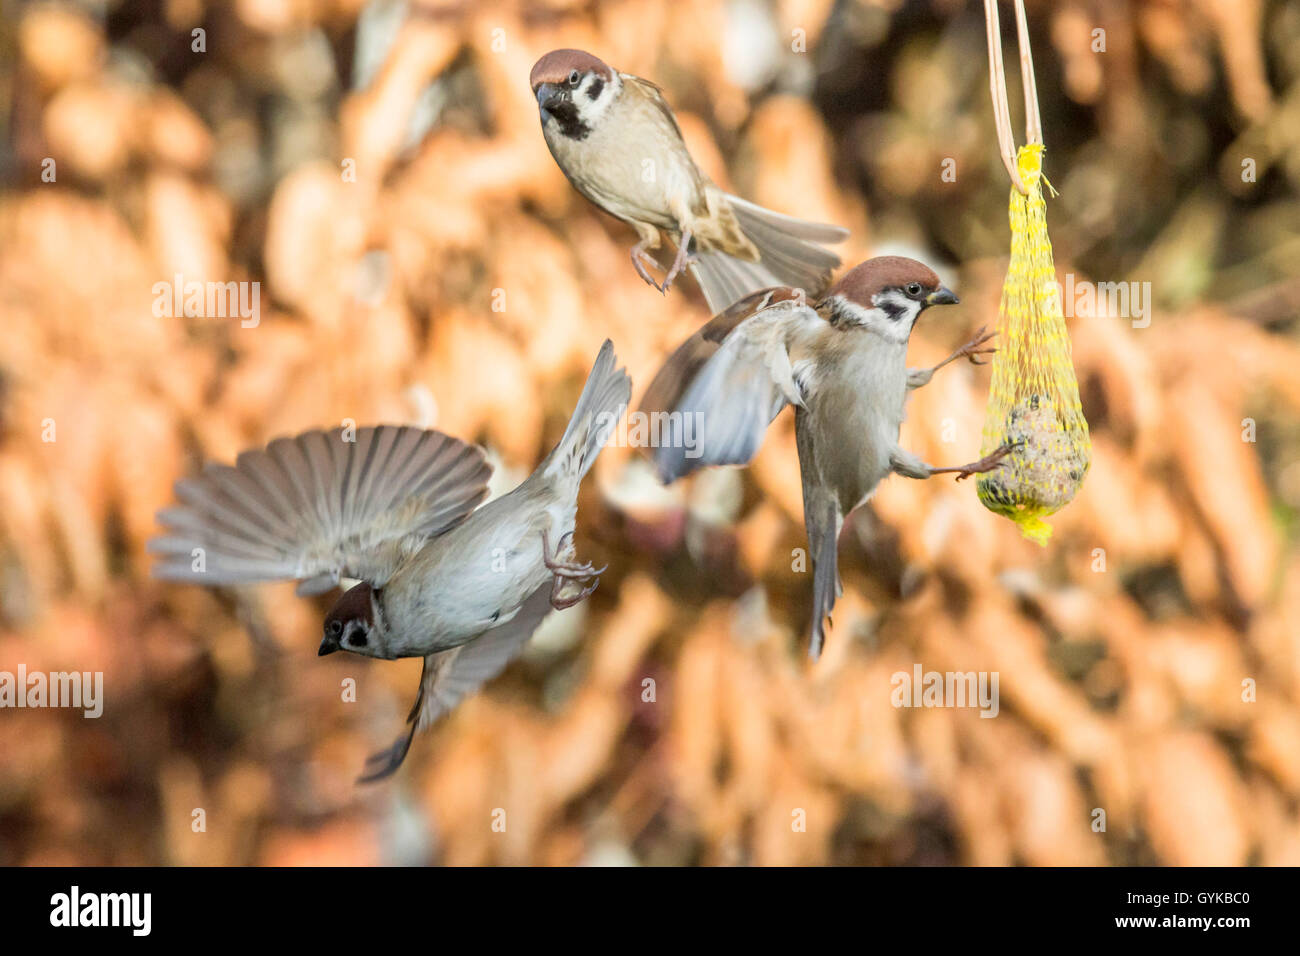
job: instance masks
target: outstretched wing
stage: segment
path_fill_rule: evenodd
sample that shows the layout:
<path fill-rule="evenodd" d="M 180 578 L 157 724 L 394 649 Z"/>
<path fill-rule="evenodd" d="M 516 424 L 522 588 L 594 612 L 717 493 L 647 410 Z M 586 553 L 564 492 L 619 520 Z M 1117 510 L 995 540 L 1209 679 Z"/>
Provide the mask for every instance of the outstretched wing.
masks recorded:
<path fill-rule="evenodd" d="M 372 782 L 389 776 L 399 768 L 406 756 L 416 733 L 430 725 L 501 672 L 521 650 L 551 608 L 550 595 L 551 583 L 547 582 L 526 600 L 515 617 L 466 644 L 425 657 L 420 686 L 415 703 L 408 717 L 408 730 L 398 738 L 391 747 L 369 757 L 360 782 Z"/>
<path fill-rule="evenodd" d="M 148 550 L 160 556 L 152 571 L 156 578 L 214 585 L 300 578 L 300 594 L 327 590 L 342 576 L 364 579 L 379 586 L 392 574 L 404 540 L 434 536 L 460 521 L 484 499 L 491 470 L 481 449 L 436 431 L 402 426 L 377 426 L 352 430 L 312 431 L 240 454 L 234 467 L 210 463 L 199 477 L 179 480 L 174 487 L 179 505 L 159 511 L 158 520 L 169 532 L 150 541 Z"/>
<path fill-rule="evenodd" d="M 643 412 L 668 411 L 676 406 L 700 369 L 718 350 L 728 335 L 743 321 L 773 302 L 794 300 L 797 294 L 792 288 L 769 288 L 741 297 L 714 317 L 680 345 L 665 362 L 648 387 L 640 405 Z"/>
<path fill-rule="evenodd" d="M 653 457 L 661 479 L 667 484 L 705 465 L 745 464 L 754 456 L 772 419 L 788 404 L 803 404 L 794 364 L 807 356 L 810 344 L 830 326 L 791 288 L 775 288 L 744 298 L 719 315 L 674 352 L 649 388 L 642 405 L 660 441 Z"/>

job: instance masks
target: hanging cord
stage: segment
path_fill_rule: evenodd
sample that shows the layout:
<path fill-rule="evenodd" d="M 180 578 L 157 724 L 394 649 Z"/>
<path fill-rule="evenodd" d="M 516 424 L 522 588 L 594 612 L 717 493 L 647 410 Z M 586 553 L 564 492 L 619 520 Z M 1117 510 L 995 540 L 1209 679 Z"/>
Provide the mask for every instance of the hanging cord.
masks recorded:
<path fill-rule="evenodd" d="M 997 0 L 984 0 L 990 67 L 990 89 L 1001 157 L 1014 187 L 1023 195 L 1029 195 L 1019 173 L 1017 155 L 1011 124 L 1005 74 Z M 1026 139 L 1028 144 L 1043 144 L 1042 127 L 1028 29 L 1023 0 L 1014 0 L 1026 119 Z"/>

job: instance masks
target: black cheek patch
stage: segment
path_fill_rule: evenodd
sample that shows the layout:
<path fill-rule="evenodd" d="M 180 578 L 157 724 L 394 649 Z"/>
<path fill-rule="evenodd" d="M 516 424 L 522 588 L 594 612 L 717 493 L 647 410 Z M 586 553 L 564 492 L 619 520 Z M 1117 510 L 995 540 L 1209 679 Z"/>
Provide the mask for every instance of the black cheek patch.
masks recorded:
<path fill-rule="evenodd" d="M 365 633 L 356 633 L 349 639 L 349 643 L 353 646 L 361 646 L 363 647 L 368 645 L 368 639 Z"/>
<path fill-rule="evenodd" d="M 587 92 L 588 97 L 593 101 L 599 98 L 604 86 L 604 82 L 600 77 L 595 77 L 592 82 Z"/>
<path fill-rule="evenodd" d="M 893 322 L 898 322 L 910 312 L 910 308 L 906 304 L 901 304 L 891 298 L 883 298 L 876 307 L 881 311 Z"/>

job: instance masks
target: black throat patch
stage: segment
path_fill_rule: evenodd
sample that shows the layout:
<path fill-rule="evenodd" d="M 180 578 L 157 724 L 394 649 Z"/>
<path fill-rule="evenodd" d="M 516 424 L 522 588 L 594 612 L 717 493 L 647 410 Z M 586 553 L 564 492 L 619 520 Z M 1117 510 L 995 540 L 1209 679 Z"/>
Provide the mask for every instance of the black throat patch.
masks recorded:
<path fill-rule="evenodd" d="M 576 106 L 569 100 L 562 101 L 546 108 L 546 112 L 555 120 L 562 135 L 573 140 L 583 140 L 590 134 L 591 129 L 580 117 Z"/>

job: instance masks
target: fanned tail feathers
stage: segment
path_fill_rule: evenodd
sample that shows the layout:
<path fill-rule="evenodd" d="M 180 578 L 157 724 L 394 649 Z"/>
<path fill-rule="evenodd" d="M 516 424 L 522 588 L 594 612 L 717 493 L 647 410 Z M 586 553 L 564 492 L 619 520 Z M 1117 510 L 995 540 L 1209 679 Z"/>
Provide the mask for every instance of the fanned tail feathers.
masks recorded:
<path fill-rule="evenodd" d="M 625 369 L 618 368 L 612 342 L 607 339 L 600 350 L 565 432 L 559 443 L 539 469 L 540 474 L 553 480 L 578 484 L 590 469 L 599 453 L 617 425 L 630 399 L 631 381 Z"/>
<path fill-rule="evenodd" d="M 845 240 L 849 233 L 841 227 L 802 220 L 775 212 L 730 194 L 724 194 L 744 234 L 758 248 L 760 257 L 757 262 L 748 262 L 717 251 L 699 251 L 692 269 L 712 312 L 719 313 L 742 297 L 758 290 L 776 286 L 786 286 L 804 290 L 809 301 L 818 298 L 829 285 L 831 273 L 841 262 L 840 257 L 823 246 Z"/>

